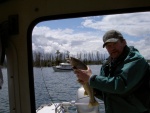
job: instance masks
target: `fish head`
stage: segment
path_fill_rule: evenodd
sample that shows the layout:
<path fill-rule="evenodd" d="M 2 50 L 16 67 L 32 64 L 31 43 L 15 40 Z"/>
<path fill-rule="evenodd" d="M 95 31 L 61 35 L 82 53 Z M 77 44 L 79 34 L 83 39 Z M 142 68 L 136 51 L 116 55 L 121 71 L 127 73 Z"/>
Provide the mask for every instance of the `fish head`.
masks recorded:
<path fill-rule="evenodd" d="M 80 60 L 76 58 L 72 57 L 70 57 L 69 60 L 70 63 L 74 69 L 78 69 L 87 70 L 87 66 Z"/>

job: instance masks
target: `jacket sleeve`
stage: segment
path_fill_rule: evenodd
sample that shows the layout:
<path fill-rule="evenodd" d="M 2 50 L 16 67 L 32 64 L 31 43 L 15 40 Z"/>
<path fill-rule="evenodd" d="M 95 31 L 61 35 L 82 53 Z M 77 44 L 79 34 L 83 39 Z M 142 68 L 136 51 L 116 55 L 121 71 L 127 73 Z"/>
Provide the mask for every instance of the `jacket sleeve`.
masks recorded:
<path fill-rule="evenodd" d="M 138 84 L 145 74 L 145 73 L 148 68 L 148 64 L 143 57 L 135 54 L 130 54 L 129 58 L 126 58 L 123 63 L 118 66 L 114 73 L 114 76 L 112 77 L 108 76 L 106 77 L 102 66 L 100 75 L 95 76 L 94 80 L 93 78 L 89 80 L 91 88 L 92 87 L 98 89 L 101 91 L 116 94 L 125 94 L 132 91 L 137 84 Z"/>

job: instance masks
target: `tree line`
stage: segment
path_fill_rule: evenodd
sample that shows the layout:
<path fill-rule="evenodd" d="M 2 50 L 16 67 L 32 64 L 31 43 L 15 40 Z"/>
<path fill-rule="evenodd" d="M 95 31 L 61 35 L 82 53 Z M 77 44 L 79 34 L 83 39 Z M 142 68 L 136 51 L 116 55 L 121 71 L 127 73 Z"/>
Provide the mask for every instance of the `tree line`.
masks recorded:
<path fill-rule="evenodd" d="M 63 62 L 67 62 L 67 58 L 69 58 L 70 57 L 69 52 L 68 50 L 67 53 L 63 53 L 58 50 L 57 49 L 56 53 L 45 53 L 37 52 L 33 52 L 33 66 L 36 67 L 50 67 L 55 65 L 59 65 L 59 63 Z M 97 51 L 96 53 L 91 52 L 87 53 L 78 53 L 75 55 L 73 55 L 71 56 L 79 59 L 85 63 L 85 64 L 89 65 L 96 64 L 94 65 L 102 64 L 103 60 L 105 60 L 107 55 L 105 54 L 101 54 L 101 53 Z"/>
<path fill-rule="evenodd" d="M 56 53 L 47 53 L 35 52 L 34 50 L 33 55 L 33 66 L 36 67 L 50 67 L 55 65 L 59 65 L 59 63 L 68 61 L 65 59 L 68 58 L 70 56 L 69 53 L 70 52 L 64 53 L 59 52 L 59 50 L 57 50 Z M 77 54 L 72 57 L 74 57 L 78 58 L 86 64 L 89 65 L 95 64 L 96 65 L 102 64 L 102 63 L 108 56 L 106 54 L 102 54 L 99 52 L 94 53 L 90 52 L 88 53 L 77 53 Z M 5 56 L 5 60 L 2 66 L 3 67 L 7 67 L 7 61 Z M 150 63 L 150 60 L 148 59 L 147 58 L 147 62 Z"/>

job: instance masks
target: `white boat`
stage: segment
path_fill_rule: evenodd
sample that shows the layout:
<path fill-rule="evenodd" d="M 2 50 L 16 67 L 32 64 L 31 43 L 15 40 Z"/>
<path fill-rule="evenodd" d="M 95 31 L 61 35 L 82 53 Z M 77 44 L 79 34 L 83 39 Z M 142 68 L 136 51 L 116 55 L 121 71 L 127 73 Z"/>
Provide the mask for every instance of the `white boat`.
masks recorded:
<path fill-rule="evenodd" d="M 89 107 L 88 108 L 89 101 L 89 97 L 84 95 L 84 88 L 82 87 L 80 87 L 77 92 L 77 100 L 75 101 L 68 102 L 52 103 L 54 104 L 41 105 L 36 111 L 36 113 L 71 113 L 68 109 L 69 107 L 74 106 L 76 107 L 76 111 L 74 112 L 79 113 L 102 113 L 100 112 L 104 113 L 104 107 L 103 108 L 102 106 L 104 106 L 104 103 L 102 101 L 100 102 L 99 100 L 99 106 Z M 100 109 L 100 105 L 101 107 Z"/>
<path fill-rule="evenodd" d="M 61 72 L 72 71 L 73 70 L 71 64 L 69 63 L 60 63 L 59 65 L 55 66 L 53 66 L 53 70 L 56 72 Z"/>

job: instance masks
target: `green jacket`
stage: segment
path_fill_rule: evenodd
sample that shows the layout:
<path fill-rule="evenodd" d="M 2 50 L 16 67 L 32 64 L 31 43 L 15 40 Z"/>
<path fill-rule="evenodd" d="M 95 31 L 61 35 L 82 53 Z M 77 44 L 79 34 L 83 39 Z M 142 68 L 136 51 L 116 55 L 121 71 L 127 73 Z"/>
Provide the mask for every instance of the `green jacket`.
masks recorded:
<path fill-rule="evenodd" d="M 144 92 L 138 91 L 137 90 L 137 85 L 142 84 L 141 82 L 146 74 L 149 66 L 147 62 L 144 58 L 138 51 L 138 50 L 133 47 L 129 47 L 127 45 L 124 49 L 123 53 L 117 60 L 112 63 L 110 59 L 101 67 L 100 75 L 94 75 L 89 79 L 90 86 L 94 88 L 96 92 L 95 96 L 103 100 L 105 105 L 105 109 L 106 113 L 141 113 L 147 110 L 138 97 L 142 98 L 145 94 L 149 96 L 150 95 L 145 93 L 149 92 L 145 87 L 143 91 Z M 143 89 L 143 86 L 140 88 Z"/>

